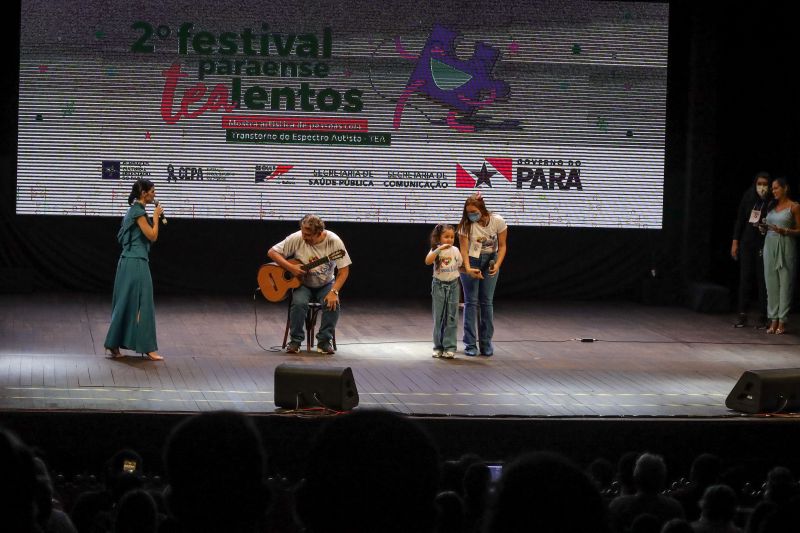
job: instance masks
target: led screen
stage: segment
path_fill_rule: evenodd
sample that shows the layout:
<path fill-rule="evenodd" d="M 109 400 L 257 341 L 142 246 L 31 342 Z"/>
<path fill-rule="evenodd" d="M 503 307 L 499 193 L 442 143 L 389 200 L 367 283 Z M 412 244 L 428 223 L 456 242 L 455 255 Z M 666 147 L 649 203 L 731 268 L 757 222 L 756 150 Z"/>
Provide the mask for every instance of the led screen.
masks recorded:
<path fill-rule="evenodd" d="M 245 0 L 236 2 L 159 2 L 23 0 L 21 19 L 17 212 L 25 215 L 121 216 L 134 178 L 150 178 L 170 218 L 295 219 L 310 211 L 337 221 L 434 223 L 459 219 L 465 197 L 480 190 L 490 208 L 515 225 L 660 228 L 662 222 L 666 97 L 668 5 L 622 2 L 513 1 L 472 3 L 384 2 L 301 2 L 290 6 Z"/>

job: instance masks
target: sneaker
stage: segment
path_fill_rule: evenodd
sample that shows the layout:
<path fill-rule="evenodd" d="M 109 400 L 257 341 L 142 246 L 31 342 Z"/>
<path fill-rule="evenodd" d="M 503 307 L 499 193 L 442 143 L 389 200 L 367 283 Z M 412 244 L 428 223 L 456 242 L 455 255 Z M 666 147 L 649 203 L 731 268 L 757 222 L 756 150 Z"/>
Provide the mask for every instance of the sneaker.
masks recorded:
<path fill-rule="evenodd" d="M 451 351 L 446 351 L 442 353 L 441 357 L 445 359 L 454 359 L 455 357 L 455 353 Z"/>
<path fill-rule="evenodd" d="M 441 350 L 434 349 L 432 353 L 432 357 L 435 358 L 441 358 L 443 355 L 443 351 Z"/>
<path fill-rule="evenodd" d="M 464 348 L 464 354 L 467 356 L 476 356 L 478 352 L 476 346 L 468 346 Z"/>
<path fill-rule="evenodd" d="M 286 353 L 292 354 L 296 354 L 299 353 L 300 349 L 300 344 L 296 342 L 292 341 L 293 342 L 289 342 L 286 346 Z"/>
<path fill-rule="evenodd" d="M 745 327 L 747 320 L 747 315 L 744 313 L 739 313 L 737 321 L 734 325 L 735 328 L 740 328 Z"/>
<path fill-rule="evenodd" d="M 330 341 L 324 341 L 317 344 L 317 352 L 330 355 L 334 354 L 335 352 L 332 345 Z"/>

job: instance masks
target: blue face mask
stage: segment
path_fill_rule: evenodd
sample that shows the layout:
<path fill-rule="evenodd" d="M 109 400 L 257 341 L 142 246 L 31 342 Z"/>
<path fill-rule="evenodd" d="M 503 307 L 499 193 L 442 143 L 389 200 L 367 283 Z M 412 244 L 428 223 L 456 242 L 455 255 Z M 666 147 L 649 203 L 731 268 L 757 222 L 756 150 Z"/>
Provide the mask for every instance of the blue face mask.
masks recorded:
<path fill-rule="evenodd" d="M 481 213 L 480 213 L 471 212 L 467 214 L 467 218 L 468 218 L 470 222 L 477 222 L 479 221 L 481 217 Z"/>

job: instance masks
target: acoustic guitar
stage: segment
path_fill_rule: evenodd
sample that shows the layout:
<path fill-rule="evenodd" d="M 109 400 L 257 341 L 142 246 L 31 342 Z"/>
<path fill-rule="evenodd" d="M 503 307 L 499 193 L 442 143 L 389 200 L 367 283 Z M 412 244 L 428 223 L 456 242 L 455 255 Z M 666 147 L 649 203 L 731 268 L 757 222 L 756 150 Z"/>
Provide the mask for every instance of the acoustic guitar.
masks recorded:
<path fill-rule="evenodd" d="M 276 263 L 269 263 L 261 266 L 257 274 L 257 280 L 258 286 L 263 296 L 270 302 L 278 302 L 282 301 L 287 297 L 289 290 L 300 287 L 302 280 Z M 294 259 L 288 261 L 299 266 L 306 272 L 321 265 L 344 257 L 345 253 L 343 250 L 337 250 L 326 256 L 306 264 L 298 260 Z"/>

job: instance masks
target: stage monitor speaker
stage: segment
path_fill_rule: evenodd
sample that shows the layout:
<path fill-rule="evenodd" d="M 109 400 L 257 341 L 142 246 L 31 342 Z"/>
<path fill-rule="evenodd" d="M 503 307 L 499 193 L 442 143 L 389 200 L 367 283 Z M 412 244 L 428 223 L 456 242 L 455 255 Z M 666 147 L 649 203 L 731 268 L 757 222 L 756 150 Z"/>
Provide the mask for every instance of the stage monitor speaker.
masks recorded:
<path fill-rule="evenodd" d="M 280 364 L 275 368 L 274 394 L 276 406 L 289 409 L 315 407 L 319 406 L 338 411 L 345 411 L 353 409 L 359 402 L 358 394 L 351 367 L 336 367 L 305 365 Z"/>
<path fill-rule="evenodd" d="M 747 413 L 794 412 L 800 411 L 800 368 L 786 369 L 752 370 L 744 372 L 726 399 L 725 404 L 730 409 Z"/>

